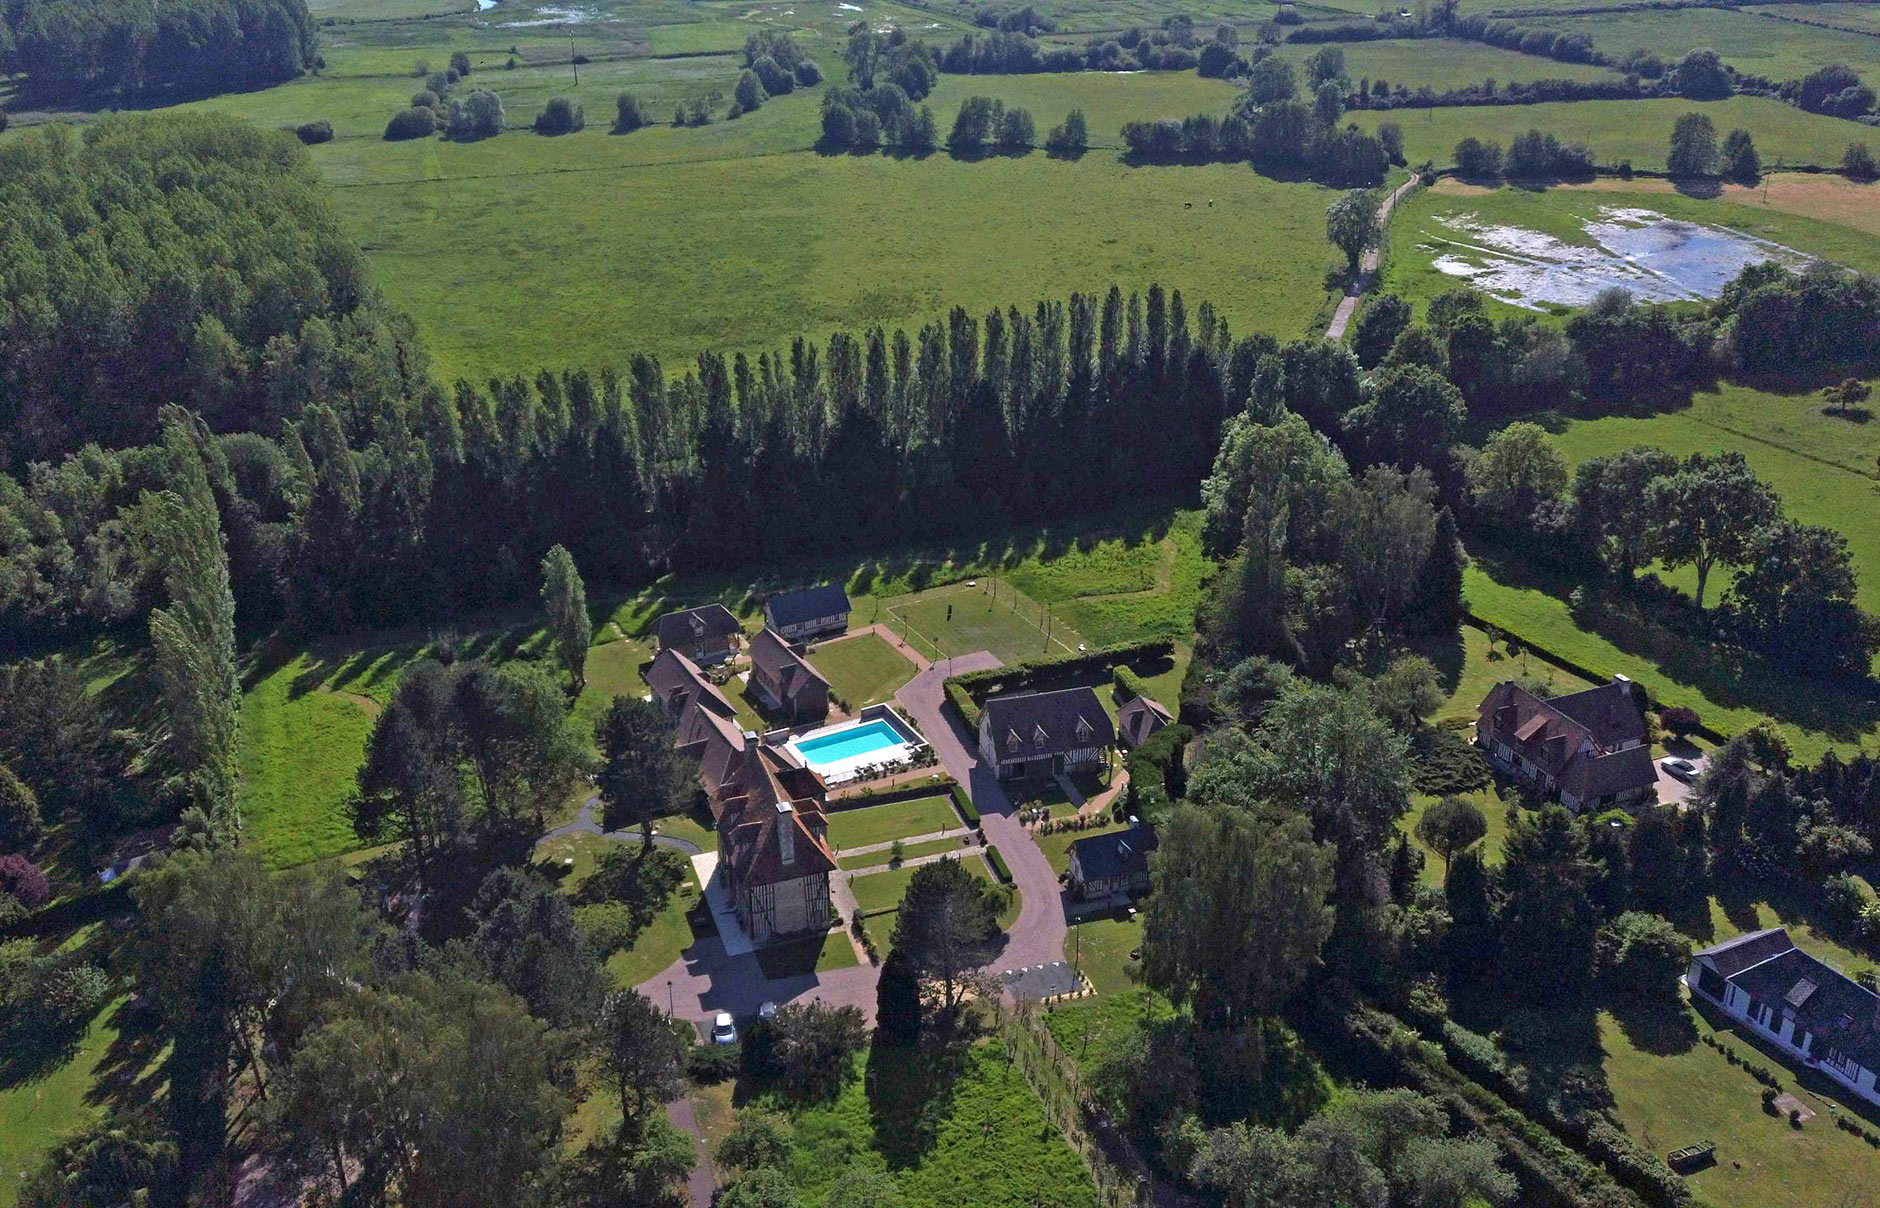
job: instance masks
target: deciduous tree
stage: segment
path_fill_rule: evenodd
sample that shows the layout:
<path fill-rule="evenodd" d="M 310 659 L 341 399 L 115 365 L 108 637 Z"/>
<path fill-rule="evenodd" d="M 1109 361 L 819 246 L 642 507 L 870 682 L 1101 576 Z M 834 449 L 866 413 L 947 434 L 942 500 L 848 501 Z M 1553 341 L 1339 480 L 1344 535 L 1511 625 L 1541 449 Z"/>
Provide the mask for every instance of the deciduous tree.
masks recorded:
<path fill-rule="evenodd" d="M 548 627 L 558 658 L 570 677 L 572 694 L 578 695 L 585 687 L 585 665 L 593 634 L 592 622 L 589 616 L 584 583 L 571 554 L 561 545 L 557 544 L 549 550 L 542 563 L 543 580 L 540 595 L 548 617 Z"/>

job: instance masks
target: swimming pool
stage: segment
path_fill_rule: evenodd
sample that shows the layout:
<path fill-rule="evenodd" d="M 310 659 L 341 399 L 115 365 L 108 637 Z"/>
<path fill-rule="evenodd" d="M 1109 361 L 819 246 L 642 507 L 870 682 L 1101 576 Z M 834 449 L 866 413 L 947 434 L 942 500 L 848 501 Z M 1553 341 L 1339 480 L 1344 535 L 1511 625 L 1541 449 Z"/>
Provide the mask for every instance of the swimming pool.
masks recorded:
<path fill-rule="evenodd" d="M 810 769 L 828 781 L 837 782 L 853 779 L 859 769 L 873 765 L 896 763 L 907 759 L 912 751 L 924 745 L 915 731 L 890 709 L 867 710 L 862 718 L 798 735 L 787 742 L 784 747 Z"/>

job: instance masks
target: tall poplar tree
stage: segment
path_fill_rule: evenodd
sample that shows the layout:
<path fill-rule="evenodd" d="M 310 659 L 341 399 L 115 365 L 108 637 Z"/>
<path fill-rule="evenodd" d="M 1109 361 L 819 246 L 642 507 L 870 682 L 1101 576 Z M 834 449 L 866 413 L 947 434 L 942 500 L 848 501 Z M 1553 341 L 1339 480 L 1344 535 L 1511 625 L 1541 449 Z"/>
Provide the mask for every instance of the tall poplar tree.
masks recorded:
<path fill-rule="evenodd" d="M 541 596 L 549 617 L 549 630 L 559 659 L 570 676 L 572 692 L 578 695 L 585 687 L 585 663 L 593 632 L 587 605 L 584 583 L 572 556 L 563 545 L 557 544 L 549 550 L 542 563 L 543 580 Z"/>

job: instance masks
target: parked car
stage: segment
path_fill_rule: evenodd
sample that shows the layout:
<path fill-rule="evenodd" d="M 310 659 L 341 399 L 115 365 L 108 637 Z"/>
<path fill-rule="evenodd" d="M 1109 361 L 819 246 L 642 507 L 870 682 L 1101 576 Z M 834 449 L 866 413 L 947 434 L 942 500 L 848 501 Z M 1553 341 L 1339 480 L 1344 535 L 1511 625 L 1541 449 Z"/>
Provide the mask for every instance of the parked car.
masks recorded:
<path fill-rule="evenodd" d="M 716 1045 L 734 1045 L 738 1043 L 739 1037 L 732 1016 L 727 1012 L 720 1012 L 716 1014 L 710 1035 L 712 1043 Z"/>
<path fill-rule="evenodd" d="M 758 1010 L 758 1018 L 761 1020 L 769 1020 L 776 1014 L 778 1007 L 774 1001 L 765 1001 L 760 1006 Z"/>
<path fill-rule="evenodd" d="M 1661 761 L 1661 766 L 1666 773 L 1683 782 L 1690 783 L 1696 778 L 1699 770 L 1698 766 L 1690 760 L 1678 757 L 1668 757 Z"/>

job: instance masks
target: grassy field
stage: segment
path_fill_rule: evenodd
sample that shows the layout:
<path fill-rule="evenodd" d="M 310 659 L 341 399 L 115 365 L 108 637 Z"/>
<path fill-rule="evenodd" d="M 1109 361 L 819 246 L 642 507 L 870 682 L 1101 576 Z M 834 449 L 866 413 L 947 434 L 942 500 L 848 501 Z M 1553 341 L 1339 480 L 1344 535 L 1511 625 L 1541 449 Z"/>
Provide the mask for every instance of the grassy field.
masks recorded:
<path fill-rule="evenodd" d="M 1721 184 L 1719 200 L 1741 207 L 1792 215 L 1880 236 L 1880 184 L 1853 181 L 1839 175 L 1771 172 L 1756 186 Z M 1628 182 L 1614 178 L 1601 178 L 1594 181 L 1553 187 L 1570 191 L 1605 192 L 1684 196 L 1672 181 L 1638 178 Z"/>
<path fill-rule="evenodd" d="M 114 1064 L 113 1051 L 120 1033 L 115 1021 L 126 1001 L 120 998 L 102 1007 L 59 1064 L 34 1076 L 0 1081 L 0 1208 L 10 1208 L 16 1201 L 18 1178 L 38 1163 L 39 1156 L 56 1138 L 82 1127 L 97 1114 L 96 1096 Z M 10 1054 L 3 1064 L 8 1067 L 23 1054 Z"/>
<path fill-rule="evenodd" d="M 1095 1200 L 1087 1168 L 1045 1118 L 1021 1071 L 1008 1062 L 997 1041 L 970 1048 L 953 1059 L 877 1045 L 866 1058 L 866 1067 L 829 1103 L 809 1106 L 776 1102 L 791 1117 L 793 1149 L 787 1172 L 807 1203 L 818 1203 L 836 1178 L 855 1165 L 888 1171 L 898 1185 L 907 1208 L 952 1208 L 969 1187 L 971 1203 L 989 1208 L 1028 1208 L 1034 1204 L 1065 1208 L 1093 1208 Z"/>
<path fill-rule="evenodd" d="M 865 913 L 883 912 L 897 909 L 916 868 L 906 867 L 886 872 L 851 878 L 850 885 L 859 909 Z M 993 878 L 983 859 L 971 851 L 962 853 L 960 857 L 965 869 L 990 883 Z"/>
<path fill-rule="evenodd" d="M 1298 335 L 1324 306 L 1323 275 L 1336 257 L 1323 237 L 1324 188 L 1273 181 L 1235 164 L 1172 169 L 1133 168 L 1100 151 L 1071 162 L 1035 154 L 963 164 L 940 154 L 926 159 L 780 154 L 637 167 L 519 168 L 506 158 L 511 144 L 550 141 L 507 135 L 480 145 L 437 144 L 400 154 L 436 155 L 439 171 L 401 182 L 335 190 L 341 216 L 364 240 L 388 297 L 417 318 L 441 376 L 622 364 L 632 351 L 654 352 L 675 369 L 704 349 L 775 350 L 800 333 L 819 339 L 838 328 L 917 326 L 960 304 L 971 312 L 1084 290 L 1142 289 L 1157 281 L 1183 290 L 1190 309 L 1209 299 L 1236 329 Z M 604 152 L 622 141 L 592 130 L 555 142 Z"/>
<path fill-rule="evenodd" d="M 833 848 L 849 849 L 889 842 L 895 839 L 961 828 L 964 824 L 952 806 L 950 797 L 945 793 L 887 804 L 835 811 L 829 814 L 828 840 Z"/>
<path fill-rule="evenodd" d="M 1386 81 L 1393 89 L 1401 84 L 1413 92 L 1426 85 L 1439 92 L 1495 80 L 1498 84 L 1523 83 L 1541 79 L 1570 79 L 1582 81 L 1609 81 L 1619 78 L 1612 69 L 1588 64 L 1572 64 L 1461 39 L 1420 39 L 1343 43 L 1347 74 L 1352 81 Z M 1284 43 L 1277 53 L 1300 65 L 1320 48 L 1310 43 Z"/>
<path fill-rule="evenodd" d="M 1672 62 L 1693 48 L 1713 48 L 1725 62 L 1743 73 L 1766 77 L 1777 82 L 1799 78 L 1820 67 L 1835 63 L 1845 64 L 1868 78 L 1880 71 L 1880 38 L 1864 37 L 1783 20 L 1776 16 L 1717 8 L 1688 8 L 1675 11 L 1638 11 L 1605 15 L 1583 15 L 1522 18 L 1522 26 L 1588 35 L 1596 47 L 1610 55 L 1621 55 L 1635 48 L 1652 50 Z M 1817 16 L 1813 7 L 1787 14 L 1814 20 L 1837 20 L 1827 15 Z"/>
<path fill-rule="evenodd" d="M 1760 16 L 1765 14 L 1798 15 L 1851 30 L 1860 30 L 1880 37 L 1880 9 L 1869 3 L 1824 3 L 1810 5 L 1805 13 L 1797 13 L 1783 5 L 1761 6 L 1747 6 L 1741 10 L 1745 13 Z"/>
<path fill-rule="evenodd" d="M 1844 120 L 1808 113 L 1769 98 L 1742 96 L 1714 102 L 1694 102 L 1681 99 L 1563 102 L 1518 106 L 1470 107 L 1353 113 L 1352 119 L 1368 130 L 1385 121 L 1396 121 L 1403 130 L 1407 158 L 1413 164 L 1427 158 L 1441 165 L 1452 163 L 1455 144 L 1468 135 L 1509 145 L 1515 136 L 1534 127 L 1589 146 L 1600 164 L 1616 164 L 1628 158 L 1639 169 L 1663 170 L 1673 123 L 1685 112 L 1700 112 L 1710 117 L 1720 136 L 1737 127 L 1750 130 L 1765 166 L 1838 165 L 1848 144 L 1872 133 Z"/>
<path fill-rule="evenodd" d="M 1092 919 L 1073 926 L 1065 945 L 1066 960 L 1073 960 L 1097 994 L 1111 994 L 1131 988 L 1135 983 L 1130 971 L 1134 963 L 1130 959 L 1130 953 L 1139 949 L 1142 940 L 1143 922 L 1140 915 L 1134 918 L 1109 916 Z"/>
<path fill-rule="evenodd" d="M 891 644 L 877 635 L 865 633 L 818 646 L 808 655 L 810 664 L 828 680 L 834 693 L 852 708 L 889 699 L 916 673 L 915 665 Z"/>
<path fill-rule="evenodd" d="M 1626 191 L 1621 180 L 1600 181 L 1597 188 L 1561 187 L 1540 191 L 1506 186 L 1491 190 L 1444 178 L 1436 187 L 1413 194 L 1392 214 L 1391 249 L 1383 271 L 1383 288 L 1421 305 L 1438 294 L 1465 285 L 1464 280 L 1434 268 L 1436 256 L 1457 251 L 1448 242 L 1469 239 L 1442 221 L 1469 215 L 1486 223 L 1542 232 L 1573 246 L 1593 246 L 1583 227 L 1605 207 L 1649 209 L 1675 219 L 1727 228 L 1865 271 L 1880 271 L 1880 234 L 1830 219 L 1780 211 L 1769 205 L 1750 204 L 1755 191 L 1736 189 L 1722 199 L 1695 198 L 1663 188 L 1636 192 Z M 1880 202 L 1880 189 L 1848 185 L 1849 190 L 1864 190 L 1845 200 L 1848 209 L 1866 210 L 1855 201 Z M 1497 317 L 1538 313 L 1489 296 Z M 1832 214 L 1843 190 L 1835 190 L 1815 208 Z"/>
<path fill-rule="evenodd" d="M 1041 605 L 1004 583 L 982 578 L 973 587 L 961 582 L 891 603 L 887 611 L 887 624 L 932 660 L 985 650 L 1007 663 L 1075 650 L 1083 638 L 1060 618 L 1050 620 Z"/>

